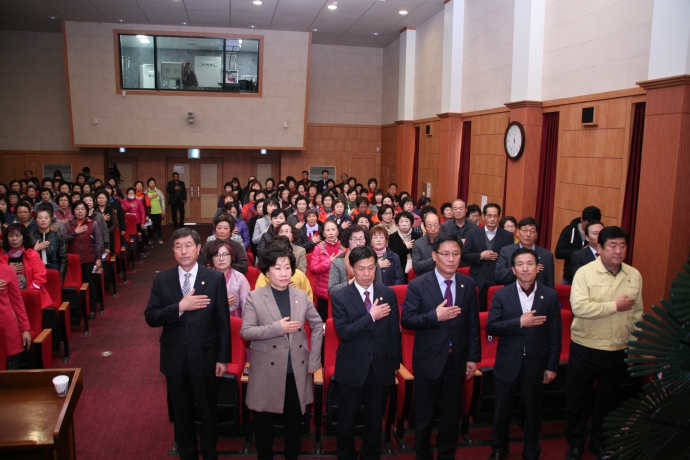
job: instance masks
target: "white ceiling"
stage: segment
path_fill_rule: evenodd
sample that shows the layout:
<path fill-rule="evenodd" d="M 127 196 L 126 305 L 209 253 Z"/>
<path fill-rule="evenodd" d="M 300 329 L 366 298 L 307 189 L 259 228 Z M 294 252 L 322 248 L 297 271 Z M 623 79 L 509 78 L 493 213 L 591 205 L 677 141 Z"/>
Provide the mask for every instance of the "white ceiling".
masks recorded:
<path fill-rule="evenodd" d="M 184 22 L 193 27 L 249 28 L 254 25 L 257 29 L 297 31 L 313 31 L 313 43 L 353 46 L 384 47 L 399 37 L 400 30 L 409 26 L 416 27 L 443 9 L 444 0 L 263 0 L 263 5 L 254 5 L 252 0 L 1 0 L 0 5 L 0 30 L 9 30 L 61 32 L 60 20 L 91 22 L 124 22 L 130 24 L 160 24 L 178 25 Z M 338 9 L 332 11 L 326 7 L 336 1 Z M 408 11 L 407 15 L 398 14 L 400 10 Z"/>

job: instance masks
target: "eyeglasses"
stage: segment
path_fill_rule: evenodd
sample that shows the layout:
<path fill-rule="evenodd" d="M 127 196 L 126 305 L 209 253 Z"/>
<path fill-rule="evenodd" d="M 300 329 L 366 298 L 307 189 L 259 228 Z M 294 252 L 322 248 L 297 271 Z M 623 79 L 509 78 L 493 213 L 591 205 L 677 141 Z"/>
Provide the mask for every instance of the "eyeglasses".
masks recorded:
<path fill-rule="evenodd" d="M 498 214 L 487 214 L 486 213 L 485 218 L 497 218 L 499 217 Z"/>
<path fill-rule="evenodd" d="M 384 215 L 393 215 L 393 212 L 391 211 L 387 211 L 382 214 Z"/>
<path fill-rule="evenodd" d="M 458 258 L 462 255 L 461 254 L 460 252 L 437 252 L 438 255 L 445 259 L 452 258 Z"/>
<path fill-rule="evenodd" d="M 534 229 L 523 228 L 525 227 L 521 228 L 520 227 L 519 231 L 526 234 L 535 234 L 538 232 Z"/>
<path fill-rule="evenodd" d="M 218 253 L 213 256 L 214 259 L 223 260 L 231 257 L 230 253 Z"/>
<path fill-rule="evenodd" d="M 361 237 L 357 238 L 355 237 L 351 237 L 349 240 L 349 241 L 355 243 L 353 242 L 366 243 L 366 241 L 365 237 Z"/>
<path fill-rule="evenodd" d="M 385 235 L 381 234 L 378 234 L 371 236 L 371 240 L 385 240 Z"/>

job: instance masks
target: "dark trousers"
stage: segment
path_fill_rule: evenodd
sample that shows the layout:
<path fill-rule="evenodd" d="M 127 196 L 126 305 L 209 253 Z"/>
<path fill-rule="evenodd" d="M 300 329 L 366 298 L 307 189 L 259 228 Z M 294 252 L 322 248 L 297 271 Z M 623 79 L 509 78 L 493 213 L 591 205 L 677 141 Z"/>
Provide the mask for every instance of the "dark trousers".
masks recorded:
<path fill-rule="evenodd" d="M 198 453 L 196 429 L 194 411 L 194 403 L 196 402 L 201 423 L 200 433 L 201 445 L 201 450 L 204 460 L 211 459 L 217 459 L 216 447 L 218 435 L 217 430 L 216 408 L 217 404 L 217 381 L 215 376 L 199 378 L 190 373 L 186 356 L 181 374 L 174 377 L 167 377 L 168 389 L 172 405 L 175 425 L 175 433 L 180 459 L 185 460 L 198 460 Z"/>
<path fill-rule="evenodd" d="M 293 374 L 287 374 L 285 386 L 285 397 L 282 417 L 284 427 L 283 431 L 284 437 L 284 456 L 286 460 L 292 460 L 297 459 L 301 446 L 301 435 L 303 414 L 301 408 L 299 397 L 296 387 L 295 379 Z M 273 459 L 273 448 L 274 432 L 273 428 L 275 421 L 281 414 L 266 412 L 253 412 L 252 418 L 254 427 L 257 456 L 259 460 L 269 460 Z"/>
<path fill-rule="evenodd" d="M 363 460 L 378 460 L 381 456 L 381 438 L 383 413 L 385 409 L 389 387 L 377 385 L 373 365 L 370 365 L 366 381 L 362 386 L 358 387 L 337 383 L 339 391 L 337 438 L 337 457 L 342 460 L 355 460 L 359 457 Z M 356 421 L 362 404 L 364 404 L 364 427 L 362 437 L 361 452 L 358 456 L 354 441 Z"/>
<path fill-rule="evenodd" d="M 565 434 L 570 447 L 584 447 L 588 435 L 586 424 L 590 408 L 593 414 L 590 435 L 590 442 L 600 446 L 603 442 L 603 419 L 608 413 L 616 408 L 619 402 L 618 391 L 626 371 L 625 354 L 623 350 L 617 351 L 606 351 L 589 348 L 571 341 L 567 380 L 566 429 Z"/>
<path fill-rule="evenodd" d="M 525 410 L 525 417 L 523 426 L 524 436 L 523 458 L 529 460 L 535 460 L 539 458 L 541 450 L 538 440 L 541 424 L 541 407 L 545 385 L 541 382 L 537 384 L 531 383 L 527 377 L 524 358 L 520 372 L 515 381 L 511 382 L 506 382 L 494 376 L 494 382 L 496 397 L 492 428 L 492 452 L 507 456 L 509 452 L 509 433 L 510 411 L 518 389 L 521 389 Z"/>
<path fill-rule="evenodd" d="M 317 311 L 319 314 L 321 318 L 324 323 L 328 318 L 328 300 L 326 299 L 317 298 Z"/>
<path fill-rule="evenodd" d="M 95 264 L 93 262 L 89 263 L 81 263 L 82 271 L 82 283 L 89 283 L 89 297 L 90 311 L 94 313 L 97 309 L 98 297 L 98 286 L 96 282 L 96 277 L 101 275 L 94 274 L 93 269 Z M 87 311 L 87 316 L 89 313 Z"/>
<path fill-rule="evenodd" d="M 479 305 L 479 310 L 480 312 L 484 312 L 488 310 L 488 290 L 490 286 L 488 283 L 482 286 L 479 291 L 479 299 L 478 297 Z"/>
<path fill-rule="evenodd" d="M 457 446 L 463 387 L 464 369 L 459 369 L 450 353 L 439 379 L 430 380 L 416 374 L 413 388 L 416 416 L 415 442 L 416 460 L 431 460 L 433 456 L 431 448 L 431 436 L 433 416 L 438 402 L 440 414 L 440 423 L 437 438 L 438 459 L 450 460 L 454 459 Z"/>
<path fill-rule="evenodd" d="M 6 359 L 6 370 L 19 370 L 20 368 L 20 354 L 16 354 L 14 355 L 8 356 Z"/>
<path fill-rule="evenodd" d="M 153 231 L 155 232 L 157 240 L 162 240 L 162 228 L 161 223 L 162 219 L 161 214 L 151 214 L 150 216 L 152 223 L 153 227 Z"/>
<path fill-rule="evenodd" d="M 172 220 L 175 228 L 180 226 L 184 226 L 184 218 L 185 212 L 184 205 L 181 201 L 177 201 L 179 202 L 169 204 L 171 208 Z M 179 225 L 178 224 L 178 211 L 179 213 Z"/>

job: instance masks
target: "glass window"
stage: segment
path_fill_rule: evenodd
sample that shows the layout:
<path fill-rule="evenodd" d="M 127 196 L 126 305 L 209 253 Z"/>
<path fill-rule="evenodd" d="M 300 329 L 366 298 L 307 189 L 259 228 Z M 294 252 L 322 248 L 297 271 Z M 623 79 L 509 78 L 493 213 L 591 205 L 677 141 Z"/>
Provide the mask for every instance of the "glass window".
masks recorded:
<path fill-rule="evenodd" d="M 154 37 L 149 35 L 120 35 L 121 78 L 121 85 L 122 89 L 155 89 L 154 58 Z"/>
<path fill-rule="evenodd" d="M 259 39 L 195 37 L 133 35 L 120 35 L 120 45 L 122 70 L 121 81 L 122 89 L 142 89 L 159 90 L 254 93 L 258 92 L 259 64 Z"/>

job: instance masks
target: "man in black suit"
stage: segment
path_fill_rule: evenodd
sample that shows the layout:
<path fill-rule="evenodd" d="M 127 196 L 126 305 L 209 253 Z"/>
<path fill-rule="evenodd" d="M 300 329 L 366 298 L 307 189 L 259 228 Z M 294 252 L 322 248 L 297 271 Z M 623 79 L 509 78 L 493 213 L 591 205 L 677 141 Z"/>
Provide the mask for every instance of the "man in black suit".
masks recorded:
<path fill-rule="evenodd" d="M 479 315 L 474 281 L 470 277 L 457 273 L 463 244 L 454 233 L 441 233 L 433 242 L 432 257 L 435 263 L 435 270 L 416 278 L 410 282 L 403 307 L 401 323 L 403 328 L 416 331 L 413 350 L 414 394 L 416 413 L 415 448 L 417 460 L 432 460 L 431 425 L 436 406 L 440 407 L 440 425 L 437 438 L 438 459 L 449 460 L 454 459 L 457 446 L 458 429 L 462 404 L 463 378 L 471 379 L 481 358 Z"/>
<path fill-rule="evenodd" d="M 186 202 L 187 198 L 186 188 L 184 182 L 179 180 L 179 174 L 175 171 L 172 176 L 173 180 L 168 182 L 166 190 L 168 194 L 168 202 L 171 208 L 171 211 L 174 228 L 183 227 L 184 225 L 184 217 L 185 211 L 184 206 Z M 179 224 L 177 219 L 178 213 L 180 217 Z"/>
<path fill-rule="evenodd" d="M 597 251 L 598 237 L 599 233 L 605 226 L 599 221 L 588 222 L 585 228 L 585 239 L 587 243 L 586 247 L 580 250 L 573 252 L 570 257 L 571 272 L 572 278 L 579 268 L 595 260 L 600 255 Z"/>
<path fill-rule="evenodd" d="M 395 377 L 400 361 L 400 338 L 398 305 L 395 292 L 383 284 L 375 283 L 376 271 L 376 253 L 369 247 L 359 247 L 352 250 L 348 259 L 354 273 L 354 281 L 345 288 L 335 292 L 332 297 L 333 320 L 340 340 L 338 348 L 334 376 L 340 395 L 338 417 L 337 442 L 337 454 L 339 459 L 355 460 L 360 456 L 364 459 L 379 459 L 381 455 L 382 418 L 386 405 L 389 386 L 395 384 Z M 363 438 L 361 452 L 356 451 L 354 443 L 355 426 L 362 402 L 365 406 Z"/>
<path fill-rule="evenodd" d="M 226 372 L 231 353 L 226 281 L 221 273 L 198 264 L 197 259 L 201 248 L 198 232 L 188 228 L 181 228 L 174 232 L 172 238 L 173 250 L 178 266 L 159 274 L 155 277 L 149 301 L 145 311 L 146 322 L 151 327 L 164 327 L 161 336 L 160 370 L 166 377 L 174 415 L 176 438 L 181 459 L 198 460 L 198 454 L 194 410 L 196 401 L 201 422 L 201 451 L 204 459 L 217 459 L 216 393 L 217 377 L 222 377 Z"/>
<path fill-rule="evenodd" d="M 555 379 L 558 368 L 561 346 L 561 322 L 559 297 L 556 291 L 537 282 L 538 255 L 532 249 L 520 248 L 511 255 L 511 266 L 517 281 L 496 292 L 493 298 L 486 327 L 486 334 L 499 337 L 494 373 L 496 397 L 492 427 L 492 453 L 488 460 L 501 460 L 507 457 L 509 450 L 509 430 L 510 412 L 516 393 L 520 388 L 525 407 L 523 460 L 538 460 L 541 450 L 538 440 L 541 423 L 541 408 L 544 386 Z"/>
<path fill-rule="evenodd" d="M 439 236 L 441 229 L 438 216 L 433 211 L 425 214 L 422 221 L 426 230 L 426 234 L 415 240 L 411 252 L 412 267 L 415 272 L 416 276 L 433 271 L 436 265 L 432 256 L 434 240 Z"/>
<path fill-rule="evenodd" d="M 501 214 L 501 206 L 494 203 L 488 203 L 483 207 L 484 227 L 468 233 L 463 247 L 462 256 L 463 261 L 470 264 L 470 274 L 480 291 L 479 296 L 479 308 L 481 312 L 487 310 L 487 296 L 489 287 L 496 285 L 495 276 L 496 261 L 502 248 L 513 244 L 513 234 L 498 227 Z"/>
<path fill-rule="evenodd" d="M 519 248 L 525 248 L 534 250 L 538 257 L 538 271 L 537 280 L 540 284 L 548 287 L 554 290 L 554 257 L 553 253 L 544 248 L 536 246 L 539 229 L 539 224 L 537 220 L 531 217 L 522 218 L 518 223 L 518 236 L 519 242 L 505 247 L 501 250 L 498 259 L 495 270 L 496 283 L 507 285 L 516 281 L 516 278 L 512 270 L 511 263 L 512 254 Z"/>
<path fill-rule="evenodd" d="M 327 184 L 329 178 L 329 174 L 328 170 L 323 170 L 321 174 L 322 178 L 322 179 L 317 182 L 317 192 L 319 193 L 323 193 L 324 188 L 328 185 Z"/>

